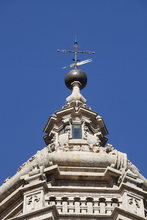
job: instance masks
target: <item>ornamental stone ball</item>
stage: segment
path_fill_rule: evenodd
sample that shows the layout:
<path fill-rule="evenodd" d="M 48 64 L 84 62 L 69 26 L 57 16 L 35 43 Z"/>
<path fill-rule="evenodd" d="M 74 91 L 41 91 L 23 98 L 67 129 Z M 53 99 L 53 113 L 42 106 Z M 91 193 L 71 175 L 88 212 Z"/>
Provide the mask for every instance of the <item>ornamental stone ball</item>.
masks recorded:
<path fill-rule="evenodd" d="M 72 90 L 73 86 L 74 81 L 75 82 L 79 82 L 80 89 L 82 89 L 86 86 L 87 82 L 87 78 L 86 74 L 83 70 L 75 68 L 76 69 L 73 69 L 67 73 L 67 75 L 65 77 L 65 83 L 67 87 L 68 88 Z"/>

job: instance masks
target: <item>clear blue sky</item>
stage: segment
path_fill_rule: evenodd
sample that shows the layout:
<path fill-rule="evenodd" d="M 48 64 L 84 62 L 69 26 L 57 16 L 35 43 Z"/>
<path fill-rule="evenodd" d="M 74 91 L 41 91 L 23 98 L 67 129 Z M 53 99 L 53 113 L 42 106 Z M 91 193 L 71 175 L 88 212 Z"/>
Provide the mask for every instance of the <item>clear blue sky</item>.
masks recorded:
<path fill-rule="evenodd" d="M 0 175 L 1 183 L 6 177 L 14 175 L 19 166 L 39 150 L 46 146 L 42 139 L 43 133 L 42 131 L 50 115 L 63 106 L 66 98 L 71 92 L 64 86 L 64 77 L 67 71 L 60 68 L 71 63 L 72 55 L 56 53 L 56 49 L 70 49 L 73 45 L 75 34 L 77 34 L 80 48 L 84 50 L 95 50 L 96 54 L 91 56 L 83 55 L 79 58 L 84 59 L 93 58 L 93 62 L 82 66 L 88 77 L 88 85 L 82 92 L 87 100 L 87 104 L 100 114 L 103 118 L 109 131 L 109 142 L 120 151 L 127 153 L 129 158 L 139 169 L 143 175 L 147 177 L 147 142 L 146 144 L 147 130 L 147 0 L 90 0 L 61 0 L 0 0 L 0 105 L 0 166 L 1 170 Z"/>

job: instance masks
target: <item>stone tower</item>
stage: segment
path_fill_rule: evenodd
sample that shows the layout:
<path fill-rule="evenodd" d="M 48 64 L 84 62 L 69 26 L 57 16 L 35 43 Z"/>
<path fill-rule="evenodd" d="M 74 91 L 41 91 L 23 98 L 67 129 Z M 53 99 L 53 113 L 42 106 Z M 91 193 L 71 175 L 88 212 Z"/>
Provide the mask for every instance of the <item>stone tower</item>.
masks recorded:
<path fill-rule="evenodd" d="M 88 106 L 86 104 L 86 100 L 79 91 L 86 86 L 87 80 L 86 74 L 82 70 L 77 68 L 78 62 L 75 57 L 74 69 L 67 74 L 65 80 L 66 86 L 72 90 L 71 95 L 66 100 L 66 105 L 50 117 L 44 129 L 45 134 L 44 139 L 46 147 L 39 151 L 20 167 L 17 173 L 10 179 L 6 180 L 4 184 L 0 187 L 0 220 L 70 220 L 95 220 L 99 219 L 112 220 L 130 220 L 147 219 L 147 180 L 143 177 L 135 166 L 127 159 L 127 155 L 118 151 L 112 145 L 108 144 L 106 136 L 108 133 L 106 126 L 102 118 Z M 76 46 L 75 51 L 77 52 Z"/>

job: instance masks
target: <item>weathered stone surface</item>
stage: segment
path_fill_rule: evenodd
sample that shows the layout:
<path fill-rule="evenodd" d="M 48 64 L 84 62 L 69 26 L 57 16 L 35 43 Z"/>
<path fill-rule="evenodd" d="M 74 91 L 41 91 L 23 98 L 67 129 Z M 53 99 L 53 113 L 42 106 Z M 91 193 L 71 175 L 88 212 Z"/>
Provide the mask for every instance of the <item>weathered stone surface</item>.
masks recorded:
<path fill-rule="evenodd" d="M 8 179 L 0 188 L 0 219 L 3 220 L 56 220 L 72 220 L 76 219 L 83 220 L 92 220 L 103 219 L 108 220 L 112 219 L 119 220 L 130 220 L 147 219 L 147 180 L 142 176 L 137 168 L 127 159 L 127 155 L 118 151 L 110 144 L 106 144 L 107 140 L 106 136 L 108 132 L 102 118 L 85 105 L 85 99 L 81 95 L 79 90 L 75 87 L 73 93 L 67 100 L 67 105 L 61 110 L 51 116 L 44 130 L 47 133 L 44 139 L 47 146 L 37 153 L 19 168 L 17 173 L 13 177 Z M 80 132 L 79 138 L 73 138 L 78 134 L 75 132 Z M 73 131 L 74 125 L 79 125 L 75 128 L 78 130 Z"/>

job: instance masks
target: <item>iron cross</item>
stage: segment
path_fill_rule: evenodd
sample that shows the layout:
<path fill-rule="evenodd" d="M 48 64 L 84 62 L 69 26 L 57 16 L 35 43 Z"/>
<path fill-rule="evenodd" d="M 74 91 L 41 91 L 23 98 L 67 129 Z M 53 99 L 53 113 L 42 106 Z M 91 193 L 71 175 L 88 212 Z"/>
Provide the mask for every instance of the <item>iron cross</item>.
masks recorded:
<path fill-rule="evenodd" d="M 63 49 L 62 50 L 58 49 L 57 52 L 68 53 L 74 53 L 74 60 L 73 58 L 74 63 L 69 65 L 69 66 L 66 67 L 71 67 L 75 66 L 73 67 L 77 68 L 77 66 L 82 65 L 84 64 L 92 61 L 92 59 L 89 59 L 78 63 L 79 59 L 77 57 L 78 53 L 92 54 L 96 54 L 95 53 L 94 51 L 82 51 L 78 50 L 79 48 L 78 43 L 75 39 L 74 43 L 74 47 L 73 47 L 74 49 L 73 50 L 69 50 Z M 66 68 L 65 66 L 64 68 Z"/>

